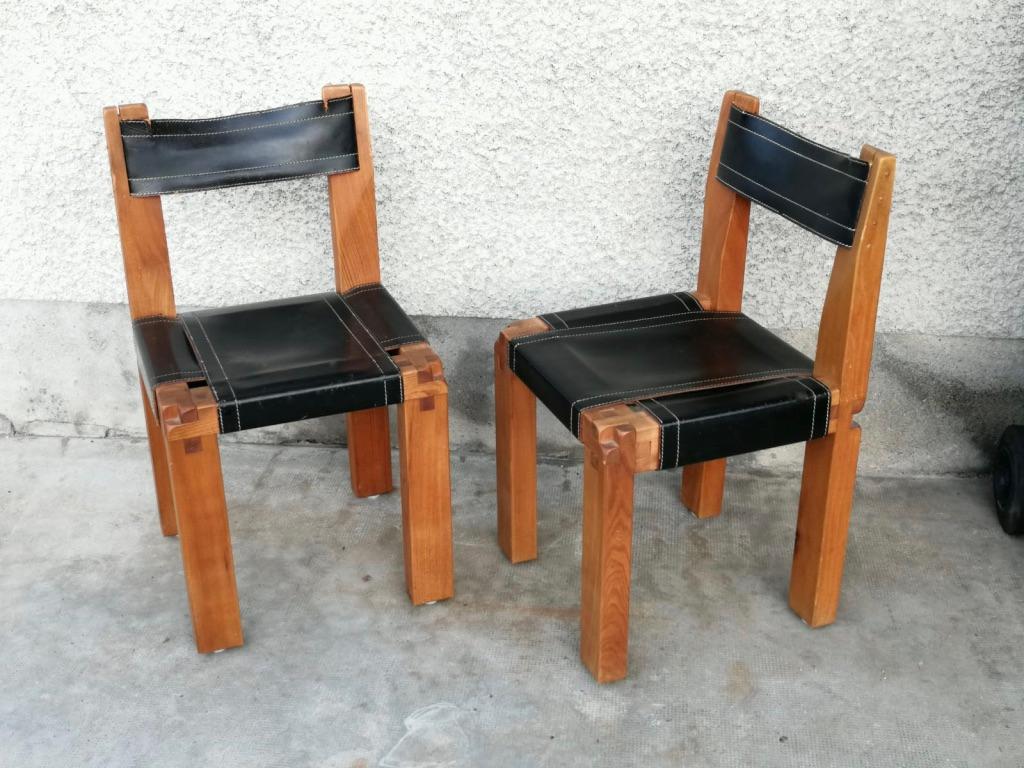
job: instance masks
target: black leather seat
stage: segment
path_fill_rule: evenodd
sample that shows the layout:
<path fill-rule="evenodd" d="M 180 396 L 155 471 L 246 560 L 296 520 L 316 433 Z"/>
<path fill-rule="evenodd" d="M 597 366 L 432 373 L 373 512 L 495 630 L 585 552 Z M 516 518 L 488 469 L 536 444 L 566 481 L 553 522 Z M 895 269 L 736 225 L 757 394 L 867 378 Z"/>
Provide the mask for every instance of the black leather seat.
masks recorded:
<path fill-rule="evenodd" d="M 426 340 L 383 285 L 362 285 L 345 293 L 330 293 L 180 314 L 177 318 L 155 317 L 137 319 L 133 324 L 143 376 L 150 393 L 155 385 L 172 381 L 206 382 L 217 400 L 222 433 L 401 403 L 404 396 L 400 372 L 389 353 L 402 345 Z"/>
<path fill-rule="evenodd" d="M 820 437 L 827 433 L 831 392 L 812 375 L 813 361 L 740 312 L 706 312 L 691 294 L 676 293 L 542 315 L 550 330 L 509 340 L 509 367 L 578 438 L 581 412 L 596 406 L 620 402 L 634 403 L 649 412 L 661 425 L 661 469 L 665 469 Z"/>

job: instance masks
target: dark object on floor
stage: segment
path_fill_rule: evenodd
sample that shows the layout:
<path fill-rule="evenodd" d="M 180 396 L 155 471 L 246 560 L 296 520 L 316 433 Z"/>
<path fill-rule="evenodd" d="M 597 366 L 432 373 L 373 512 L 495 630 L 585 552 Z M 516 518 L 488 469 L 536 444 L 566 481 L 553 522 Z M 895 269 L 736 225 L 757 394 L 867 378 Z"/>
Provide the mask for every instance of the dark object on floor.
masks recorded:
<path fill-rule="evenodd" d="M 1024 425 L 1011 425 L 1004 430 L 998 445 L 996 461 L 993 472 L 993 488 L 999 522 L 1006 533 L 1012 535 L 1024 535 Z"/>

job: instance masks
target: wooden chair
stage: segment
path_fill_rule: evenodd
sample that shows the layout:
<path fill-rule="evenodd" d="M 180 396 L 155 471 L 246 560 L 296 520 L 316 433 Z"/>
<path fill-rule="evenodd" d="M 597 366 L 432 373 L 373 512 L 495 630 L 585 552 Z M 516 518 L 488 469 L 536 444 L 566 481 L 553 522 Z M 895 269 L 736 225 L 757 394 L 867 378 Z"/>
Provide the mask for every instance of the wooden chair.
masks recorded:
<path fill-rule="evenodd" d="M 347 413 L 351 483 L 357 497 L 392 491 L 388 406 L 397 405 L 406 586 L 414 605 L 449 598 L 453 592 L 447 392 L 440 361 L 406 314 L 380 283 L 374 177 L 365 90 L 361 85 L 325 86 L 320 100 L 262 111 L 202 120 L 150 120 L 145 104 L 105 108 L 104 121 L 162 532 L 179 536 L 197 649 L 203 653 L 241 645 L 243 640 L 217 439 L 218 434 L 330 414 Z M 160 195 L 274 181 L 314 175 L 327 175 L 335 270 L 335 289 L 325 294 L 183 314 L 176 313 Z"/>
<path fill-rule="evenodd" d="M 580 654 L 597 681 L 612 681 L 626 676 L 634 474 L 684 466 L 681 499 L 700 519 L 720 513 L 727 456 L 806 440 L 804 468 L 789 596 L 790 607 L 813 628 L 831 623 L 836 615 L 860 438 L 853 416 L 865 405 L 896 158 L 867 145 L 857 159 L 816 144 L 758 116 L 758 98 L 730 90 L 723 99 L 707 180 L 697 290 L 549 314 L 515 323 L 502 332 L 495 346 L 495 375 L 499 544 L 513 564 L 536 558 L 536 397 L 582 441 L 585 451 Z M 816 360 L 810 360 L 740 312 L 751 199 L 838 245 L 819 330 Z"/>

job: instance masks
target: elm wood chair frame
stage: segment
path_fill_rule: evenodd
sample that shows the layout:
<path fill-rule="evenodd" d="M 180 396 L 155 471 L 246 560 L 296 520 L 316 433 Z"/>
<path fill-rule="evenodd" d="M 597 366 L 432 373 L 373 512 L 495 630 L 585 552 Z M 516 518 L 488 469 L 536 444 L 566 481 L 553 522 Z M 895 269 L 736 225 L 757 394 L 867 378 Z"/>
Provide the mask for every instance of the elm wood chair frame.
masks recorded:
<path fill-rule="evenodd" d="M 812 376 L 831 390 L 831 406 L 824 435 L 806 442 L 789 597 L 790 607 L 811 627 L 827 626 L 836 617 L 861 433 L 853 418 L 865 405 L 895 168 L 895 157 L 865 144 L 859 158 L 867 164 L 866 182 L 850 244 L 838 246 L 821 318 Z M 626 676 L 634 475 L 658 469 L 662 426 L 650 413 L 626 401 L 581 411 L 578 431 L 585 450 L 580 654 L 587 668 L 600 683 Z M 510 369 L 509 350 L 517 338 L 549 331 L 556 326 L 538 317 L 511 324 L 500 335 L 495 346 L 495 377 L 499 546 L 513 564 L 537 558 L 536 511 L 536 394 Z M 706 310 L 739 312 L 743 292 L 750 200 L 716 179 L 733 107 L 756 116 L 760 100 L 741 91 L 726 92 L 722 105 L 707 177 L 697 290 L 691 295 Z M 727 459 L 716 458 L 684 466 L 681 500 L 700 519 L 721 513 Z"/>
<path fill-rule="evenodd" d="M 179 536 L 197 649 L 204 653 L 242 645 L 243 638 L 218 444 L 221 429 L 215 394 L 205 381 L 156 383 L 151 393 L 143 380 L 142 393 L 162 533 Z M 452 597 L 453 583 L 447 386 L 439 359 L 426 342 L 402 344 L 393 355 L 404 395 L 397 407 L 406 590 L 416 605 Z M 105 108 L 103 113 L 131 318 L 177 318 L 160 197 L 131 195 L 121 122 L 150 120 L 144 103 Z M 326 85 L 321 92 L 325 111 L 332 100 L 351 99 L 359 168 L 327 174 L 336 288 L 337 293 L 380 283 L 374 175 L 365 90 L 361 85 Z M 347 412 L 350 477 L 354 493 L 361 498 L 393 490 L 388 407 Z"/>

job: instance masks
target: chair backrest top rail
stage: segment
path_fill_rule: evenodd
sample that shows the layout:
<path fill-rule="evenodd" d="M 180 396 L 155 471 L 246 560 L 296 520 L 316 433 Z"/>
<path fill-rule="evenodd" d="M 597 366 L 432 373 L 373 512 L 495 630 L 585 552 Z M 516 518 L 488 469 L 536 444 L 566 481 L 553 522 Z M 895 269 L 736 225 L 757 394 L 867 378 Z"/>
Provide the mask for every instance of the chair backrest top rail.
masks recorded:
<path fill-rule="evenodd" d="M 732 106 L 716 174 L 717 180 L 744 197 L 754 201 L 833 243 L 848 247 L 852 244 L 869 169 L 868 163 L 810 140 L 760 116 Z"/>
<path fill-rule="evenodd" d="M 147 196 L 205 190 L 359 170 L 359 163 L 353 102 L 351 96 L 326 101 L 320 100 L 229 116 L 193 119 L 123 120 L 120 126 L 131 196 Z"/>

